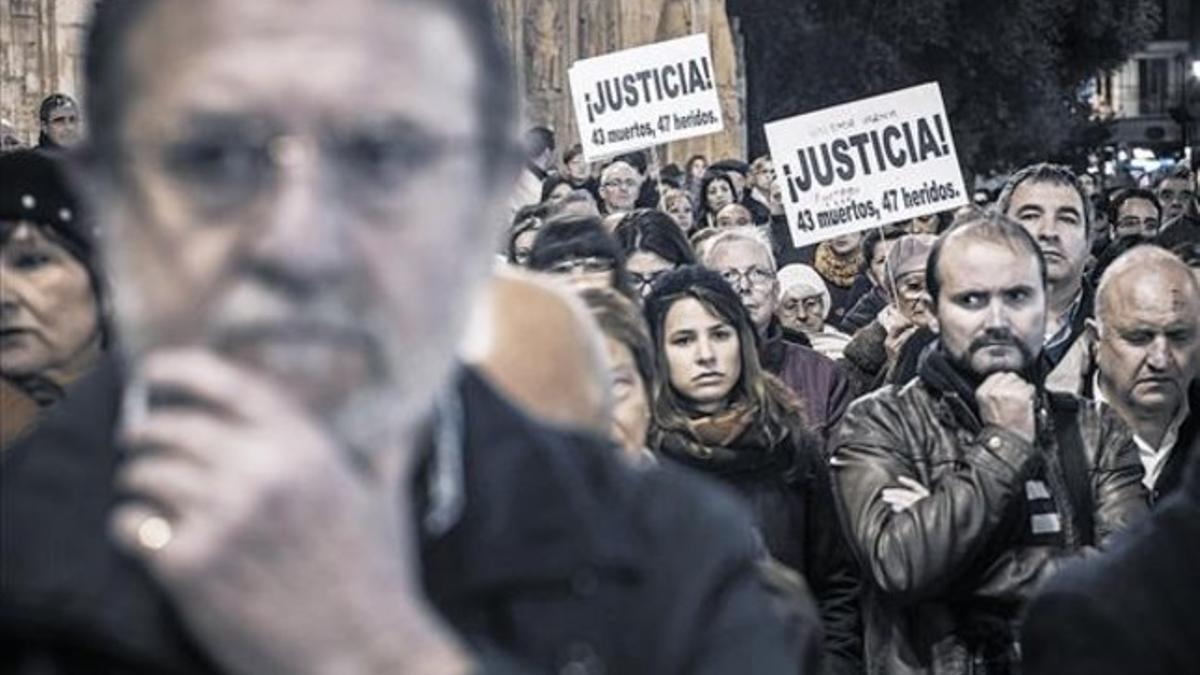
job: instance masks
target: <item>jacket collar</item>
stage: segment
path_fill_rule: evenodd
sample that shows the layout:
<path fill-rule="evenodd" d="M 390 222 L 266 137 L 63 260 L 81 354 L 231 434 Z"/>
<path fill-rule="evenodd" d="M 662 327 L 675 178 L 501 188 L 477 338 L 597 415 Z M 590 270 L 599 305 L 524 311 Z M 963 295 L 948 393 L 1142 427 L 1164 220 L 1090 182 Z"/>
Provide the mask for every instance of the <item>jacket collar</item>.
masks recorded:
<path fill-rule="evenodd" d="M 975 378 L 959 369 L 945 353 L 939 341 L 921 355 L 918 366 L 918 377 L 946 406 L 960 425 L 974 432 L 979 431 L 982 427 L 979 417 L 977 403 L 974 392 L 978 385 Z"/>

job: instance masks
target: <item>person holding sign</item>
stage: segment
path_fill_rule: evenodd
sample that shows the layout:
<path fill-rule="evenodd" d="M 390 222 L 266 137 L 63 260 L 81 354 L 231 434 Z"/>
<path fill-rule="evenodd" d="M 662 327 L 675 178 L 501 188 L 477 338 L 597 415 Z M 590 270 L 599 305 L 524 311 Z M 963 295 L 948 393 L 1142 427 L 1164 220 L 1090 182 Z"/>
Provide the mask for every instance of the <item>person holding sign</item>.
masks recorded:
<path fill-rule="evenodd" d="M 1105 544 L 1147 513 L 1138 455 L 1126 428 L 1111 410 L 1090 405 L 1072 395 L 1048 393 L 1038 375 L 1037 360 L 1044 350 L 1047 274 L 1037 243 L 1019 224 L 997 213 L 969 214 L 935 242 L 926 270 L 930 309 L 937 321 L 939 339 L 921 362 L 918 376 L 906 385 L 887 386 L 854 402 L 833 439 L 830 462 L 834 491 L 845 532 L 864 571 L 867 665 L 870 673 L 950 674 L 1019 672 L 1021 653 L 1015 637 L 1022 608 L 1041 583 L 1069 560 Z"/>

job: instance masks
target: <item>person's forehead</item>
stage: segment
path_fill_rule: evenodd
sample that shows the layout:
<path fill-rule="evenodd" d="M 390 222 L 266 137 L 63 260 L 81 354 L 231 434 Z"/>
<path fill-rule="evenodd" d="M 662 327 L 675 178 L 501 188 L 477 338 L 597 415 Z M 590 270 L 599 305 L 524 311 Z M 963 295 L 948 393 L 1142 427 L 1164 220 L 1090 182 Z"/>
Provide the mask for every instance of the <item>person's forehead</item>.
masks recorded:
<path fill-rule="evenodd" d="M 941 293 L 951 294 L 967 291 L 998 291 L 1020 286 L 1041 286 L 1040 272 L 1035 253 L 999 242 L 967 237 L 954 237 L 944 243 L 938 261 L 938 273 Z"/>
<path fill-rule="evenodd" d="M 1134 211 L 1156 211 L 1154 204 L 1148 200 L 1140 197 L 1133 197 L 1123 202 L 1118 212 L 1122 214 Z"/>
<path fill-rule="evenodd" d="M 342 0 L 336 4 L 311 0 L 165 0 L 154 3 L 129 34 L 126 58 L 138 86 L 132 87 L 131 110 L 144 113 L 140 118 L 127 120 L 134 129 L 145 129 L 145 123 L 168 127 L 186 113 L 256 113 L 284 117 L 359 117 L 373 113 L 400 114 L 433 127 L 465 133 L 474 125 L 478 66 L 464 27 L 449 10 L 426 1 Z"/>
<path fill-rule="evenodd" d="M 644 249 L 638 249 L 630 253 L 626 261 L 626 267 L 671 266 L 671 263 L 656 252 Z"/>
<path fill-rule="evenodd" d="M 674 330 L 683 330 L 697 328 L 703 328 L 728 323 L 712 310 L 704 303 L 692 297 L 685 297 L 678 300 L 670 307 L 666 316 L 666 322 L 672 325 Z"/>
<path fill-rule="evenodd" d="M 744 206 L 737 204 L 730 204 L 722 208 L 718 213 L 718 217 L 739 218 L 743 217 L 748 218 L 750 217 L 750 213 Z"/>
<path fill-rule="evenodd" d="M 1115 321 L 1162 323 L 1172 322 L 1187 317 L 1194 318 L 1200 299 L 1189 269 L 1181 267 L 1156 267 L 1151 265 L 1139 266 L 1128 269 L 1106 285 L 1108 316 Z"/>
<path fill-rule="evenodd" d="M 807 284 L 801 284 L 788 288 L 783 294 L 785 298 L 803 301 L 814 300 L 823 300 L 823 293 L 819 289 Z"/>
<path fill-rule="evenodd" d="M 1082 212 L 1083 199 L 1077 190 L 1069 184 L 1044 180 L 1026 180 L 1014 189 L 1011 200 L 1010 210 L 1020 208 L 1027 205 L 1051 206 L 1055 208 L 1072 207 Z"/>
<path fill-rule="evenodd" d="M 41 226 L 31 221 L 21 220 L 11 224 L 12 230 L 7 239 L 0 243 L 0 249 L 11 247 L 31 247 L 49 244 L 54 245 L 52 240 L 46 235 Z"/>
<path fill-rule="evenodd" d="M 755 242 L 740 237 L 719 242 L 712 248 L 709 258 L 713 266 L 725 268 L 740 266 L 758 265 L 765 268 L 769 261 L 768 255 L 763 246 Z"/>
<path fill-rule="evenodd" d="M 603 173 L 604 179 L 613 178 L 625 178 L 636 177 L 636 171 L 628 164 L 624 162 L 617 162 L 607 167 Z"/>
<path fill-rule="evenodd" d="M 1174 177 L 1163 179 L 1158 186 L 1159 191 L 1169 190 L 1174 191 L 1186 190 L 1190 186 L 1187 180 L 1183 178 Z"/>

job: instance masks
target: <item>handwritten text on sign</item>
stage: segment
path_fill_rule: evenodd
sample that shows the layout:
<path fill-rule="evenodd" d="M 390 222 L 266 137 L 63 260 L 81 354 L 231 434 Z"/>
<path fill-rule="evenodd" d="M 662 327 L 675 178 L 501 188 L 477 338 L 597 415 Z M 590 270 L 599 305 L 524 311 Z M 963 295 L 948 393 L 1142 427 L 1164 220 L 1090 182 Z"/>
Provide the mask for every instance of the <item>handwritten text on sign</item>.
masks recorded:
<path fill-rule="evenodd" d="M 576 62 L 570 69 L 569 78 L 585 159 L 592 161 L 660 144 L 721 131 L 723 123 L 707 34 L 699 34 Z"/>
<path fill-rule="evenodd" d="M 784 205 L 794 245 L 798 247 L 853 232 L 956 208 L 969 202 L 938 84 L 931 83 L 806 114 L 768 124 L 764 128 L 782 187 Z"/>

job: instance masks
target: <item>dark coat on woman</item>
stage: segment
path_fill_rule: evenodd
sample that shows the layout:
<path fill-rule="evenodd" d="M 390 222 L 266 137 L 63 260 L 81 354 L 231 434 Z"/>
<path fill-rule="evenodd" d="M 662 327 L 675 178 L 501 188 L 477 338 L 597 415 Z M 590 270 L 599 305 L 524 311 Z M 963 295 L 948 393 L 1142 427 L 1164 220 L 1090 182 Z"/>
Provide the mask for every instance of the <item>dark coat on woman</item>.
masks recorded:
<path fill-rule="evenodd" d="M 735 489 L 749 506 L 766 549 L 774 559 L 803 575 L 816 599 L 824 627 L 827 673 L 860 673 L 862 646 L 858 575 L 837 521 L 821 443 L 815 436 L 796 427 L 789 428 L 782 439 L 772 443 L 761 423 L 752 423 L 727 447 L 707 446 L 687 432 L 654 432 L 651 445 L 661 456 L 708 475 Z"/>

